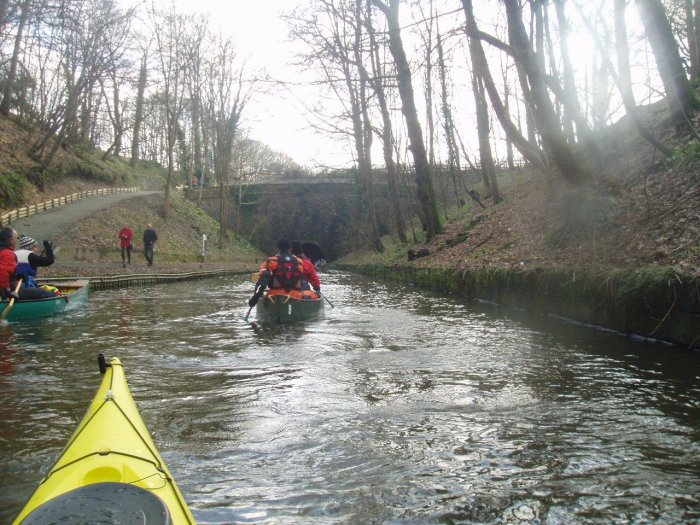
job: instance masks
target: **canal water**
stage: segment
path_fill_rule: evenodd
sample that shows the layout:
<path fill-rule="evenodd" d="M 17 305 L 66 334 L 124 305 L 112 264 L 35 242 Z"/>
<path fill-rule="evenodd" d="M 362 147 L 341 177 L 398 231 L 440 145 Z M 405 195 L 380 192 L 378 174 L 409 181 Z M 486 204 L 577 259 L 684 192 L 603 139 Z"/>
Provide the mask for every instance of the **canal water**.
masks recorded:
<path fill-rule="evenodd" d="M 145 422 L 200 524 L 267 523 L 271 524 L 440 523 L 698 523 L 700 517 L 700 355 L 574 324 L 485 304 L 475 306 L 403 285 L 374 282 L 342 272 L 324 273 L 323 290 L 336 308 L 326 307 L 324 318 L 297 326 L 257 326 L 243 321 L 253 284 L 236 277 L 92 293 L 87 310 L 36 322 L 0 327 L 0 523 L 9 523 L 52 463 L 82 417 L 100 382 L 96 354 L 120 357 Z"/>

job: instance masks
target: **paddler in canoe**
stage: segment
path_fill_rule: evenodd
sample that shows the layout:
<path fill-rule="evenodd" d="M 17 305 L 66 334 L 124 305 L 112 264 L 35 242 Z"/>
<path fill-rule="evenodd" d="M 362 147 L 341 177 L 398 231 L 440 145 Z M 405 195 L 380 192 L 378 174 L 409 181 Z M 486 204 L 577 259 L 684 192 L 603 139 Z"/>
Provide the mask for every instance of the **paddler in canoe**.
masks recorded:
<path fill-rule="evenodd" d="M 18 262 L 15 273 L 17 278 L 22 280 L 22 287 L 20 288 L 19 295 L 20 300 L 29 300 L 53 297 L 57 295 L 55 287 L 42 287 L 35 280 L 38 276 L 38 268 L 52 266 L 55 261 L 53 245 L 47 240 L 43 241 L 43 251 L 37 254 L 38 244 L 36 240 L 22 232 L 18 238 L 15 254 Z"/>
<path fill-rule="evenodd" d="M 8 227 L 0 229 L 0 299 L 4 299 L 13 302 L 19 299 L 18 289 L 13 282 L 17 265 L 17 258 L 15 254 L 15 248 L 18 237 L 17 232 L 11 228 Z"/>
<path fill-rule="evenodd" d="M 278 243 L 278 253 L 264 261 L 260 270 L 255 292 L 248 303 L 250 307 L 255 306 L 264 293 L 266 288 L 270 287 L 267 296 L 286 295 L 298 300 L 316 300 L 320 298 L 320 281 L 311 261 L 307 260 L 307 264 L 293 253 L 292 244 L 288 239 L 281 239 Z M 296 251 L 301 253 L 300 243 Z"/>
<path fill-rule="evenodd" d="M 37 275 L 37 267 L 42 266 L 50 266 L 54 261 L 54 257 L 52 247 L 48 241 L 44 241 L 46 255 L 36 255 L 37 244 L 34 239 L 24 234 L 18 235 L 14 229 L 8 227 L 0 230 L 0 299 L 31 300 L 56 296 L 55 292 L 39 287 L 34 280 Z"/>
<path fill-rule="evenodd" d="M 319 277 L 313 262 L 308 258 L 304 252 L 302 243 L 298 241 L 292 241 L 291 246 L 291 253 L 296 257 L 302 261 L 303 267 L 302 289 L 308 290 L 312 288 L 318 294 L 320 294 L 321 286 Z"/>

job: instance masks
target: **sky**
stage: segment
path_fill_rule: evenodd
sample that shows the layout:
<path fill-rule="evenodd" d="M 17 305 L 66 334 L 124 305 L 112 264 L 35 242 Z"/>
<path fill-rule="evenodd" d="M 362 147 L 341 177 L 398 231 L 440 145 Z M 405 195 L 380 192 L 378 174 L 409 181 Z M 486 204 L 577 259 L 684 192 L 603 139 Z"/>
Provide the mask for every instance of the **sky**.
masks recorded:
<path fill-rule="evenodd" d="M 211 32 L 232 36 L 241 58 L 246 60 L 246 66 L 250 72 L 263 69 L 274 79 L 303 83 L 301 73 L 290 64 L 299 45 L 289 41 L 287 22 L 281 19 L 281 15 L 292 10 L 296 5 L 308 3 L 300 0 L 176 0 L 175 4 L 179 12 L 209 14 Z M 269 92 L 257 93 L 252 99 L 244 115 L 242 124 L 248 131 L 250 138 L 263 142 L 274 150 L 287 154 L 303 166 L 315 168 L 318 164 L 334 166 L 347 165 L 351 160 L 349 153 L 332 140 L 312 130 L 302 101 L 308 97 L 301 86 L 292 90 L 271 86 Z"/>
<path fill-rule="evenodd" d="M 313 115 L 304 107 L 312 105 L 319 95 L 297 67 L 291 64 L 301 49 L 300 44 L 290 40 L 288 24 L 281 16 L 297 7 L 309 5 L 308 0 L 154 0 L 168 4 L 173 1 L 178 12 L 209 14 L 210 32 L 230 36 L 237 46 L 240 58 L 245 60 L 248 73 L 259 73 L 264 70 L 272 79 L 287 82 L 286 86 L 264 83 L 269 89 L 256 92 L 244 113 L 242 124 L 250 138 L 263 142 L 276 151 L 285 153 L 303 166 L 316 170 L 320 167 L 345 167 L 353 164 L 352 149 L 348 138 L 341 142 L 312 128 Z M 470 91 L 470 77 L 464 66 L 469 62 L 466 58 L 453 61 L 454 111 L 470 154 L 475 155 L 477 140 L 473 137 L 475 124 L 469 95 L 457 101 L 460 95 Z M 591 63 L 594 47 L 587 35 L 573 31 L 570 46 L 573 60 L 581 66 Z M 458 10 L 444 15 L 441 22 L 447 26 L 463 17 Z M 503 136 L 494 142 L 495 150 L 503 150 Z M 126 4 L 143 3 L 150 0 L 119 0 Z M 411 38 L 411 31 L 402 31 L 405 45 Z M 488 15 L 489 8 L 483 4 L 479 13 Z M 382 152 L 373 153 L 378 163 Z M 413 51 L 408 45 L 407 52 L 411 60 Z M 497 135 L 501 135 L 499 126 L 494 126 Z M 421 81 L 415 79 L 414 88 Z"/>

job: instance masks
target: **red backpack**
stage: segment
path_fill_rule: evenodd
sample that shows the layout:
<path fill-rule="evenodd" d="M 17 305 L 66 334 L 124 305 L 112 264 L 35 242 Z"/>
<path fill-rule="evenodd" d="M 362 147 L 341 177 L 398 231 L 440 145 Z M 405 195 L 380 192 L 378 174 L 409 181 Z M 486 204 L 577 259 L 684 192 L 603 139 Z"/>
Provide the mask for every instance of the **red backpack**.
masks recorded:
<path fill-rule="evenodd" d="M 277 257 L 277 267 L 272 271 L 273 281 L 272 287 L 275 288 L 291 289 L 300 287 L 300 283 L 302 276 L 302 264 L 293 254 L 282 252 Z"/>

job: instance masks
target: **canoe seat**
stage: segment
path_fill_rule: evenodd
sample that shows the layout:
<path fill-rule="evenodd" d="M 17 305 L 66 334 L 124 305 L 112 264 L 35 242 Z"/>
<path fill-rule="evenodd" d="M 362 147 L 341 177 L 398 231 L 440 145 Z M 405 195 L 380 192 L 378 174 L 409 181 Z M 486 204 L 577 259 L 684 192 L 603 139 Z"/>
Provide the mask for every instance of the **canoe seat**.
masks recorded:
<path fill-rule="evenodd" d="M 109 523 L 155 525 L 173 525 L 166 506 L 160 498 L 147 490 L 130 484 L 113 482 L 106 482 L 89 485 L 75 489 L 50 500 L 37 508 L 23 519 L 20 525 L 46 525 L 59 523 L 63 525 L 82 525 L 90 523 L 108 524 Z"/>

